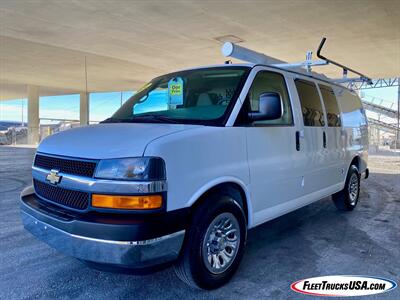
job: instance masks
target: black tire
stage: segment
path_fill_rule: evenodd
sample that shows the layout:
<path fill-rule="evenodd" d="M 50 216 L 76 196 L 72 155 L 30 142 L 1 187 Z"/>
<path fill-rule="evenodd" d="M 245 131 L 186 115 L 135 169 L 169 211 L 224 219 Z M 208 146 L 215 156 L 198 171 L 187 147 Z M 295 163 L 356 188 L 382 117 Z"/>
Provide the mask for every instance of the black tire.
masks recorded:
<path fill-rule="evenodd" d="M 358 202 L 360 190 L 360 175 L 358 169 L 355 165 L 351 165 L 348 172 L 346 179 L 345 185 L 343 190 L 332 195 L 333 202 L 339 210 L 346 211 L 352 211 L 356 206 Z M 357 190 L 352 189 L 352 185 Z"/>
<path fill-rule="evenodd" d="M 180 257 L 175 267 L 175 271 L 178 277 L 184 282 L 190 286 L 203 289 L 214 289 L 223 285 L 229 281 L 236 271 L 243 256 L 247 235 L 246 219 L 240 201 L 235 200 L 232 196 L 226 194 L 218 193 L 209 197 L 199 206 L 195 209 L 192 219 L 191 224 L 187 231 L 184 246 Z M 233 216 L 237 221 L 236 226 L 239 225 L 239 230 L 235 230 L 240 233 L 237 244 L 237 250 L 230 263 L 224 266 L 228 268 L 221 273 L 215 274 L 210 271 L 212 263 L 207 266 L 203 256 L 204 242 L 208 246 L 206 235 L 209 239 L 208 229 L 216 226 L 210 226 L 213 222 L 224 216 Z M 210 253 L 208 247 L 208 252 L 207 257 Z M 215 246 L 223 248 L 225 246 Z"/>

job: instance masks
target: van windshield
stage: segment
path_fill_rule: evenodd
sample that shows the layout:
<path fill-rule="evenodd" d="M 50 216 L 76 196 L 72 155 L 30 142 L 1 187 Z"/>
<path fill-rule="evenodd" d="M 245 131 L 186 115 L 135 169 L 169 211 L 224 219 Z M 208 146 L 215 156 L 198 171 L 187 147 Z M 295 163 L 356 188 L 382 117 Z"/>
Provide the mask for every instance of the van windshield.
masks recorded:
<path fill-rule="evenodd" d="M 219 67 L 191 70 L 173 73 L 158 77 L 142 87 L 138 92 L 125 102 L 125 104 L 110 118 L 104 121 L 105 123 L 122 122 L 174 123 L 210 124 L 211 125 L 224 125 L 224 121 L 230 112 L 241 89 L 246 79 L 250 69 L 249 67 L 234 67 Z"/>

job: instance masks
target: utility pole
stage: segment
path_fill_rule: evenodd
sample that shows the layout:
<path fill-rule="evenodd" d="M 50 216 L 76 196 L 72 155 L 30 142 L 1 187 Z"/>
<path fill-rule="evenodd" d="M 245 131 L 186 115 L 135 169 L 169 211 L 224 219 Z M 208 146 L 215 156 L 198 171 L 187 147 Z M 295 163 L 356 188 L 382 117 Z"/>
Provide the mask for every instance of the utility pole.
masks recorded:
<path fill-rule="evenodd" d="M 21 107 L 22 105 L 21 110 L 22 116 L 21 123 L 21 127 L 24 127 L 24 100 L 21 100 Z"/>
<path fill-rule="evenodd" d="M 398 87 L 397 104 L 397 127 L 396 136 L 395 147 L 396 151 L 398 149 L 398 145 L 400 145 L 400 84 Z M 400 80 L 400 77 L 397 79 Z"/>

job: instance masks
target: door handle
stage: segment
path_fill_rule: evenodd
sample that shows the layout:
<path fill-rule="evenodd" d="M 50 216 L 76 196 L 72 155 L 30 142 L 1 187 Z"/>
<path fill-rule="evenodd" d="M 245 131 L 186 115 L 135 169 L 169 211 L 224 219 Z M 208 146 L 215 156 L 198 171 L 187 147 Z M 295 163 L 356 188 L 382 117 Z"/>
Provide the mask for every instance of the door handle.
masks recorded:
<path fill-rule="evenodd" d="M 323 135 L 323 147 L 326 148 L 327 147 L 326 138 L 326 134 L 324 130 Z"/>
<path fill-rule="evenodd" d="M 295 134 L 296 144 L 296 150 L 299 151 L 300 151 L 300 132 L 298 131 L 297 130 Z"/>

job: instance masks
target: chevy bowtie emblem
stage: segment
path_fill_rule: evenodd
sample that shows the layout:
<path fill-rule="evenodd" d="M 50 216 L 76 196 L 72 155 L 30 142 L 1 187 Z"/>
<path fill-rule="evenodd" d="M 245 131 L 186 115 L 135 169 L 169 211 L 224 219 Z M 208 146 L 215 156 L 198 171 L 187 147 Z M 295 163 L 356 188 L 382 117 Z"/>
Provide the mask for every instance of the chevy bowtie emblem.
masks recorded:
<path fill-rule="evenodd" d="M 50 182 L 51 184 L 56 185 L 59 183 L 60 183 L 62 176 L 59 176 L 58 173 L 59 171 L 54 169 L 53 168 L 47 176 L 46 175 L 46 180 Z"/>

